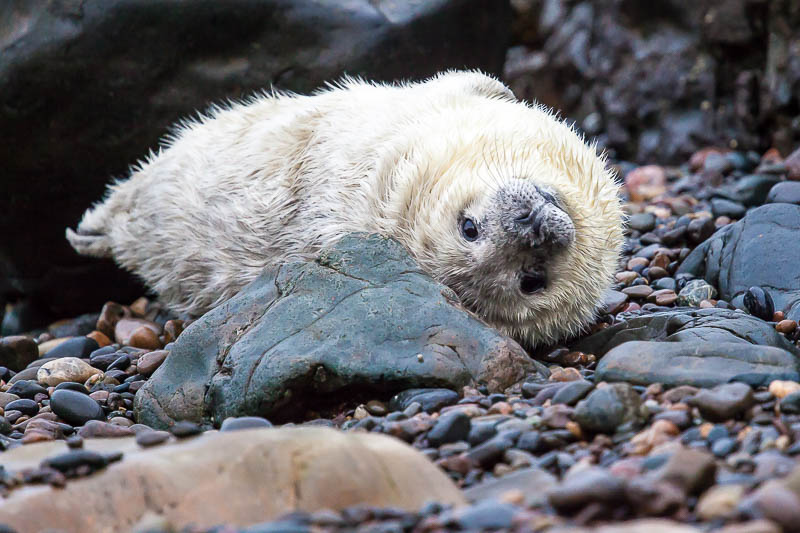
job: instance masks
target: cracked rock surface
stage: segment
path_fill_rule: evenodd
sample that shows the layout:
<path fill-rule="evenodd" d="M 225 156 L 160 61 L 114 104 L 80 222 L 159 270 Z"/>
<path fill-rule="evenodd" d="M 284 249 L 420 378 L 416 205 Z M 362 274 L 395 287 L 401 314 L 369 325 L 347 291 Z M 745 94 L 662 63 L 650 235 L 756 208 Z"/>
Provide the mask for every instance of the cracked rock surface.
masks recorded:
<path fill-rule="evenodd" d="M 140 422 L 156 427 L 166 427 L 181 419 L 216 426 L 228 416 L 258 415 L 280 420 L 339 392 L 370 391 L 389 393 L 417 387 L 444 387 L 456 389 L 471 384 L 484 384 L 492 391 L 500 391 L 534 373 L 547 374 L 543 366 L 531 360 L 516 342 L 498 333 L 459 307 L 454 293 L 422 272 L 399 243 L 376 236 L 351 235 L 312 262 L 298 262 L 267 270 L 234 298 L 198 319 L 177 340 L 170 355 L 136 396 L 135 408 Z"/>

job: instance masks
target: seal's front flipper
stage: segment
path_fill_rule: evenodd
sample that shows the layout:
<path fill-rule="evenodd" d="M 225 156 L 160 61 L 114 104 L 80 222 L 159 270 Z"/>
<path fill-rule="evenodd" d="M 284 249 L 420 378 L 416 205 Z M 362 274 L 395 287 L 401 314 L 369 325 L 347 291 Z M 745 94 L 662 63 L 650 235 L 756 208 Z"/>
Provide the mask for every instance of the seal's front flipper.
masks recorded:
<path fill-rule="evenodd" d="M 79 254 L 84 255 L 98 257 L 111 257 L 111 252 L 110 241 L 107 235 L 101 234 L 92 234 L 76 232 L 69 228 L 66 228 L 66 237 L 70 244 Z"/>

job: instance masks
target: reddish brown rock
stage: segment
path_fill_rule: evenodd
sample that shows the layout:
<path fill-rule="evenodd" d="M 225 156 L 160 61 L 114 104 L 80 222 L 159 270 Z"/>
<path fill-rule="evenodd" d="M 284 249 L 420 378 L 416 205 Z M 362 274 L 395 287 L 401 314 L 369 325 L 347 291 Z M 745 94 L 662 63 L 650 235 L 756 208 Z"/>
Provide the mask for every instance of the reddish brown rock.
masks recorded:
<path fill-rule="evenodd" d="M 465 503 L 464 497 L 451 480 L 418 452 L 393 438 L 377 434 L 345 433 L 326 428 L 249 429 L 223 433 L 207 433 L 198 437 L 149 448 L 140 448 L 133 438 L 86 440 L 84 448 L 103 452 L 120 451 L 124 455 L 122 460 L 89 477 L 72 480 L 61 490 L 43 484 L 13 491 L 0 501 L 0 515 L 7 526 L 19 531 L 39 531 L 54 528 L 69 531 L 127 531 L 147 512 L 160 514 L 177 528 L 191 524 L 198 528 L 209 528 L 221 523 L 239 528 L 273 519 L 293 510 L 316 511 L 324 508 L 338 510 L 358 504 L 416 510 L 429 501 L 458 505 Z M 38 466 L 42 459 L 67 450 L 62 442 L 16 448 L 4 454 L 4 467 L 11 471 Z M 31 512 L 32 508 L 48 512 Z"/>
<path fill-rule="evenodd" d="M 157 333 L 152 328 L 145 326 L 141 326 L 133 332 L 127 343 L 134 347 L 150 350 L 156 350 L 161 348 L 162 344 Z"/>
<path fill-rule="evenodd" d="M 139 328 L 144 327 L 151 330 L 157 337 L 161 332 L 161 327 L 157 324 L 143 319 L 135 318 L 122 318 L 115 325 L 113 334 L 116 342 L 123 344 L 129 344 L 132 336 Z"/>
<path fill-rule="evenodd" d="M 138 373 L 147 376 L 151 375 L 163 362 L 169 354 L 169 351 L 163 350 L 154 350 L 156 351 L 149 352 L 138 358 L 137 365 Z"/>

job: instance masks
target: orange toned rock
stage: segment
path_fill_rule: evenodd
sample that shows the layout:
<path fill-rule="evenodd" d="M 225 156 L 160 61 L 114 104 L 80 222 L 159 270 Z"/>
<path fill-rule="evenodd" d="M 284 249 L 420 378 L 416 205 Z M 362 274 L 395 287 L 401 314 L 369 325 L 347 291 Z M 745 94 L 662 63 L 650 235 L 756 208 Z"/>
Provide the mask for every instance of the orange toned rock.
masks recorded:
<path fill-rule="evenodd" d="M 95 328 L 110 338 L 115 338 L 115 328 L 120 319 L 131 316 L 130 310 L 119 304 L 114 302 L 107 302 L 103 307 Z"/>
<path fill-rule="evenodd" d="M 581 380 L 582 376 L 578 370 L 572 367 L 563 368 L 557 367 L 554 369 L 552 369 L 551 374 L 549 379 L 552 381 L 562 381 L 560 382 Z"/>
<path fill-rule="evenodd" d="M 161 348 L 162 344 L 157 333 L 147 326 L 141 326 L 133 332 L 129 339 L 128 344 L 133 347 L 151 350 L 156 350 Z"/>
<path fill-rule="evenodd" d="M 726 153 L 730 150 L 716 147 L 708 147 L 699 150 L 692 154 L 689 161 L 690 168 L 692 172 L 697 172 L 703 168 L 707 157 L 712 154 L 719 154 L 721 155 Z"/>
<path fill-rule="evenodd" d="M 800 383 L 786 380 L 775 380 L 770 383 L 768 389 L 772 395 L 779 399 L 783 398 L 789 394 L 800 390 Z"/>
<path fill-rule="evenodd" d="M 181 320 L 170 320 L 165 323 L 164 329 L 164 344 L 167 344 L 171 342 L 174 342 L 183 330 L 184 328 L 184 322 Z"/>
<path fill-rule="evenodd" d="M 625 186 L 632 202 L 640 202 L 652 199 L 666 192 L 666 173 L 663 167 L 656 165 L 646 165 L 637 168 L 629 172 L 625 177 Z"/>
<path fill-rule="evenodd" d="M 95 330 L 88 334 L 87 337 L 95 340 L 100 347 L 104 347 L 112 344 L 111 340 L 103 333 L 99 331 Z"/>
<path fill-rule="evenodd" d="M 190 524 L 199 529 L 210 528 L 222 522 L 238 529 L 268 521 L 293 510 L 312 511 L 324 508 L 338 510 L 358 504 L 416 510 L 429 500 L 451 505 L 462 505 L 466 502 L 460 491 L 447 476 L 417 451 L 396 439 L 372 433 L 342 432 L 326 428 L 280 428 L 204 434 L 197 437 L 149 448 L 140 448 L 133 437 L 117 439 L 87 439 L 83 444 L 86 449 L 107 453 L 123 452 L 123 459 L 90 476 L 72 480 L 59 490 L 46 485 L 32 485 L 11 492 L 0 501 L 0 515 L 4 524 L 17 531 L 39 531 L 56 528 L 67 531 L 128 531 L 156 502 L 164 519 L 179 529 Z M 43 459 L 68 450 L 63 442 L 50 442 L 19 447 L 3 454 L 3 464 L 10 472 L 37 466 Z M 38 508 L 48 512 L 30 512 Z"/>
<path fill-rule="evenodd" d="M 131 303 L 129 307 L 133 315 L 141 318 L 145 316 L 147 311 L 147 307 L 150 301 L 145 297 L 141 297 Z"/>
<path fill-rule="evenodd" d="M 769 148 L 762 156 L 761 161 L 769 163 L 779 163 L 783 161 L 783 159 L 779 151 L 775 148 Z"/>
<path fill-rule="evenodd" d="M 169 351 L 163 350 L 155 350 L 140 356 L 137 362 L 137 372 L 148 377 L 160 366 L 169 354 Z"/>
<path fill-rule="evenodd" d="M 673 422 L 663 419 L 654 422 L 651 426 L 637 434 L 633 437 L 626 447 L 631 455 L 641 456 L 646 455 L 654 448 L 677 437 L 680 433 L 679 429 Z"/>
<path fill-rule="evenodd" d="M 121 318 L 116 324 L 114 331 L 114 337 L 118 343 L 125 344 L 129 344 L 132 336 L 139 328 L 144 327 L 151 330 L 157 336 L 161 334 L 161 327 L 157 324 L 143 319 L 133 318 Z"/>
<path fill-rule="evenodd" d="M 793 320 L 780 320 L 776 326 L 776 330 L 781 333 L 788 334 L 793 333 L 797 328 L 797 322 Z"/>

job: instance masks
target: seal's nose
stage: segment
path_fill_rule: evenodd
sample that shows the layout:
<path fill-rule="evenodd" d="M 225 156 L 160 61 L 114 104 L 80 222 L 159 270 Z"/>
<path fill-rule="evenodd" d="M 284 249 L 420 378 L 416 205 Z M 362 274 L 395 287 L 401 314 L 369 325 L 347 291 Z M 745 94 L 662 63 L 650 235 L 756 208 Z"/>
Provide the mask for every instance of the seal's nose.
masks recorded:
<path fill-rule="evenodd" d="M 541 215 L 543 210 L 543 206 L 538 206 L 538 207 L 531 209 L 527 215 L 523 215 L 516 218 L 514 220 L 519 226 L 530 226 L 530 229 L 534 236 L 539 236 L 543 217 Z"/>

